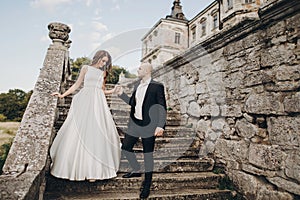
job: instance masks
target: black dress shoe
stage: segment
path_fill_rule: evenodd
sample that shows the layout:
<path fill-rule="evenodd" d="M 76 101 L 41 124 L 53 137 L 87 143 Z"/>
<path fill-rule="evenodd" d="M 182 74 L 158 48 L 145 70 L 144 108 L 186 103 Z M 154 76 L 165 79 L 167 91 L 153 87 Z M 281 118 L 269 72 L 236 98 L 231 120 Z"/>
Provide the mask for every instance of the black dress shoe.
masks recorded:
<path fill-rule="evenodd" d="M 129 172 L 125 174 L 121 177 L 126 178 L 139 177 L 141 177 L 141 173 L 137 172 Z"/>
<path fill-rule="evenodd" d="M 145 187 L 142 188 L 141 194 L 140 192 L 140 197 L 141 199 L 145 199 L 148 198 L 148 197 L 150 193 L 150 187 L 143 186 Z"/>

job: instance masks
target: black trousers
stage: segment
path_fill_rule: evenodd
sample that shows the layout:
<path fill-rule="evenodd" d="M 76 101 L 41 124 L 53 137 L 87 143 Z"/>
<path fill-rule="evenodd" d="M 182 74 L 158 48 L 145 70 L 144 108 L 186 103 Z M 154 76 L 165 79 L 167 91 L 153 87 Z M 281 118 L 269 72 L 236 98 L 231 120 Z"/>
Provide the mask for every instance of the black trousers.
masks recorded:
<path fill-rule="evenodd" d="M 155 142 L 155 136 L 151 136 L 153 137 L 142 138 L 143 152 L 144 156 L 145 176 L 145 182 L 151 183 L 152 179 L 152 175 L 154 166 L 153 154 Z M 139 138 L 140 137 L 133 136 L 125 133 L 125 137 L 122 144 L 122 151 L 123 155 L 125 155 L 130 165 L 134 171 L 138 171 L 141 167 L 136 158 L 136 156 L 133 150 L 134 145 L 136 144 Z"/>

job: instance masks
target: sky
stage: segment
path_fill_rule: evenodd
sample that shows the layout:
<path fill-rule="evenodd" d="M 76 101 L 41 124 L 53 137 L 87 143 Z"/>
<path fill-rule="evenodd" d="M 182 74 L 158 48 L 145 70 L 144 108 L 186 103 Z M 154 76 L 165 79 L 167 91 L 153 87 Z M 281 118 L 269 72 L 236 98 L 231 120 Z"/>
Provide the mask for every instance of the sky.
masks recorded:
<path fill-rule="evenodd" d="M 164 18 L 171 13 L 171 9 L 174 0 L 21 0 L 17 1 L 7 0 L 1 0 L 0 7 L 0 57 L 1 61 L 0 70 L 0 93 L 8 92 L 9 89 L 20 89 L 26 92 L 33 89 L 38 77 L 40 68 L 42 68 L 47 49 L 52 42 L 48 36 L 48 24 L 52 22 L 58 22 L 66 24 L 71 27 L 70 40 L 72 41 L 70 49 L 70 58 L 75 59 L 81 57 L 86 56 L 91 58 L 97 49 L 103 49 L 107 50 L 111 53 L 114 65 L 123 67 L 132 73 L 135 73 L 141 58 L 141 38 L 162 18 Z M 181 0 L 181 4 L 185 15 L 188 20 L 192 19 L 201 11 L 214 1 L 212 0 Z"/>

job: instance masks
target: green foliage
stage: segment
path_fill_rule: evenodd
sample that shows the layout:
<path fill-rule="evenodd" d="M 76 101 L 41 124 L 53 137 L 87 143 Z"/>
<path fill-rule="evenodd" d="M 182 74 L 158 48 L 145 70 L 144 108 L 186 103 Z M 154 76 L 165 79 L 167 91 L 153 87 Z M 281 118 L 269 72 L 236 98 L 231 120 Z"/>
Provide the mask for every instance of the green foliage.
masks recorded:
<path fill-rule="evenodd" d="M 220 180 L 219 185 L 219 189 L 223 190 L 227 189 L 230 190 L 234 190 L 234 186 L 232 181 L 230 180 L 228 176 L 226 176 Z"/>
<path fill-rule="evenodd" d="M 12 143 L 12 139 L 10 142 L 3 144 L 0 148 L 0 174 L 2 174 L 2 169 L 4 165 L 6 159 Z"/>
<path fill-rule="evenodd" d="M 119 75 L 123 72 L 123 73 L 125 76 L 125 78 L 136 78 L 136 75 L 134 74 L 129 73 L 125 68 L 118 66 L 112 66 L 112 68 L 109 74 L 108 75 L 106 82 L 106 83 L 110 84 L 114 84 L 118 83 L 119 79 Z"/>
<path fill-rule="evenodd" d="M 7 118 L 5 115 L 1 114 L 0 115 L 0 122 L 4 122 Z"/>
<path fill-rule="evenodd" d="M 0 96 L 0 113 L 2 116 L 2 120 L 17 121 L 21 121 L 22 117 L 24 113 L 29 100 L 31 96 L 33 91 L 30 91 L 27 93 L 19 89 L 11 89 L 6 93 L 1 93 Z M 7 117 L 6 118 L 6 119 L 3 118 Z"/>
<path fill-rule="evenodd" d="M 112 68 L 109 74 L 108 75 L 107 80 L 106 78 L 106 83 L 113 84 L 114 84 L 118 83 L 119 79 L 119 75 L 123 72 L 124 74 L 128 73 L 125 69 L 118 66 L 112 66 Z"/>
<path fill-rule="evenodd" d="M 136 78 L 136 75 L 129 73 L 125 68 L 121 67 L 114 65 L 116 66 L 113 66 L 106 79 L 106 83 L 110 84 L 114 84 L 118 83 L 119 79 L 119 75 L 123 72 L 126 78 Z M 88 65 L 91 63 L 91 59 L 90 59 L 87 57 L 80 57 L 75 60 L 71 59 L 72 73 L 72 80 L 76 80 L 80 71 L 81 67 L 84 65 Z"/>
<path fill-rule="evenodd" d="M 89 65 L 91 63 L 91 59 L 90 59 L 87 57 L 79 57 L 81 58 L 77 58 L 75 61 L 72 59 L 70 59 L 72 68 L 72 80 L 76 80 L 76 77 L 77 79 L 79 72 L 80 74 L 80 70 L 83 65 Z"/>
<path fill-rule="evenodd" d="M 224 174 L 225 173 L 225 169 L 220 167 L 214 167 L 213 172 L 213 173 L 218 174 Z"/>

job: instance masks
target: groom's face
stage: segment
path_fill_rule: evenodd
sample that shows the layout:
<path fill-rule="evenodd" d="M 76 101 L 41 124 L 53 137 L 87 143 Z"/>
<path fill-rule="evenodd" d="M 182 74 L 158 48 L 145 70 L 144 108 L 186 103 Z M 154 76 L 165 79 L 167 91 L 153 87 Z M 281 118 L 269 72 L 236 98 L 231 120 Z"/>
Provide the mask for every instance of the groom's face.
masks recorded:
<path fill-rule="evenodd" d="M 147 73 L 147 67 L 144 65 L 140 65 L 140 66 L 137 71 L 139 79 L 140 78 L 146 77 L 145 76 Z"/>

